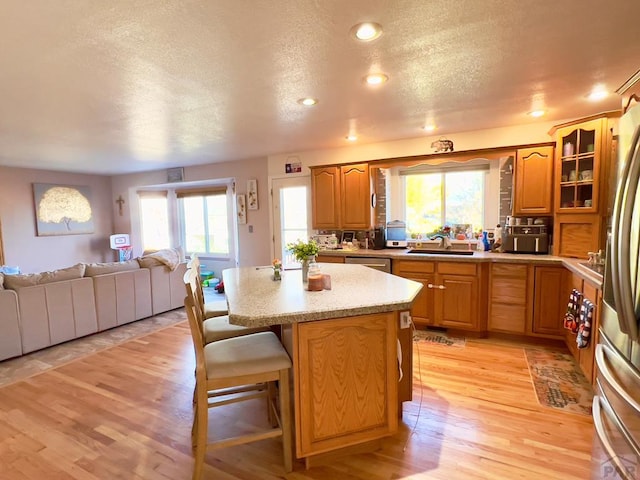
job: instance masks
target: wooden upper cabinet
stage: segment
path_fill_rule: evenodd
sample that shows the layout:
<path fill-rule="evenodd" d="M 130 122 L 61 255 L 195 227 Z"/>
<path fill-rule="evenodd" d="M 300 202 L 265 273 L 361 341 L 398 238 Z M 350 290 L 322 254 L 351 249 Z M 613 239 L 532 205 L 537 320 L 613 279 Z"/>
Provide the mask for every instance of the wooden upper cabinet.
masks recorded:
<path fill-rule="evenodd" d="M 552 210 L 554 153 L 554 146 L 543 146 L 517 150 L 515 173 L 515 182 L 514 215 L 551 214 Z"/>
<path fill-rule="evenodd" d="M 341 200 L 340 177 L 340 168 L 337 166 L 311 168 L 312 209 L 312 227 L 315 229 L 335 229 L 340 228 L 340 208 Z"/>
<path fill-rule="evenodd" d="M 366 229 L 370 228 L 372 224 L 371 183 L 369 172 L 369 165 L 365 163 L 341 166 L 340 184 L 341 194 L 340 210 L 341 216 L 341 227 L 344 229 Z"/>
<path fill-rule="evenodd" d="M 360 230 L 369 229 L 373 224 L 373 208 L 371 202 L 371 183 L 368 163 L 338 166 L 316 167 L 311 169 L 312 207 L 312 228 L 317 229 L 329 229 Z"/>

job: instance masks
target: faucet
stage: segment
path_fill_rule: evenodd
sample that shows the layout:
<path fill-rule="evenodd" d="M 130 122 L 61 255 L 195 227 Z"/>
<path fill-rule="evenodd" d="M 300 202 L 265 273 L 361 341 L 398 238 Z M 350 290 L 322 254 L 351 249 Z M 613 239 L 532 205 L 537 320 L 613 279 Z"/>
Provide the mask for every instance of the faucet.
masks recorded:
<path fill-rule="evenodd" d="M 430 237 L 431 240 L 437 239 L 441 239 L 440 240 L 439 248 L 448 250 L 452 248 L 451 240 L 448 236 L 441 234 L 437 234 Z"/>

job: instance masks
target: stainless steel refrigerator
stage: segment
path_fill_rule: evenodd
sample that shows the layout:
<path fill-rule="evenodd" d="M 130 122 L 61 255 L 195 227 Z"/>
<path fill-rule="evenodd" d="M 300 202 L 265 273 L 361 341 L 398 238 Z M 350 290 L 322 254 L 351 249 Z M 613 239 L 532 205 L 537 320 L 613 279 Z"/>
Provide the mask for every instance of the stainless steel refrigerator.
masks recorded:
<path fill-rule="evenodd" d="M 640 299 L 640 192 L 639 188 L 640 170 L 640 104 L 627 111 L 620 121 L 618 147 L 618 177 L 610 236 L 608 240 L 599 336 L 595 354 L 597 371 L 596 389 L 593 404 L 593 415 L 595 431 L 592 461 L 592 479 L 640 479 L 640 341 L 639 337 Z"/>

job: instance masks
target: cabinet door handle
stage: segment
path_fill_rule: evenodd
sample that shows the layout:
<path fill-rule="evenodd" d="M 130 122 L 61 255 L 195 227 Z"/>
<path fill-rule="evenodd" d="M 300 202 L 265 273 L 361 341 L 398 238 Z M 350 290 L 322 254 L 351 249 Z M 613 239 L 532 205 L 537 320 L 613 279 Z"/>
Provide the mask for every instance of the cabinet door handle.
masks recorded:
<path fill-rule="evenodd" d="M 430 283 L 429 283 L 428 285 L 427 283 L 427 288 L 432 289 L 436 287 L 432 284 Z"/>
<path fill-rule="evenodd" d="M 432 289 L 438 289 L 443 290 L 447 288 L 443 285 L 434 285 L 430 283 L 428 285 L 427 283 L 427 288 Z"/>
<path fill-rule="evenodd" d="M 438 285 L 437 288 L 441 290 L 443 290 L 447 288 L 443 285 Z"/>

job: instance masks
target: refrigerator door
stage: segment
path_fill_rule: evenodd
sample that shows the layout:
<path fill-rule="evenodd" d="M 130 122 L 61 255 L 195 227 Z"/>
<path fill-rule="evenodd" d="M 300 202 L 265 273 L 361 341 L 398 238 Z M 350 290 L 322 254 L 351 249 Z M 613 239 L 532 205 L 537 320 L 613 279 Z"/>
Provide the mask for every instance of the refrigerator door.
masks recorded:
<path fill-rule="evenodd" d="M 597 393 L 594 397 L 592 409 L 595 431 L 591 465 L 592 479 L 605 479 L 638 480 L 640 476 L 640 465 L 638 461 L 640 452 L 634 451 L 631 445 L 627 441 L 620 424 L 611 406 L 598 388 Z"/>
<path fill-rule="evenodd" d="M 598 370 L 598 378 L 596 384 L 596 394 L 593 404 L 593 413 L 596 436 L 593 453 L 592 468 L 593 478 L 611 478 L 640 479 L 640 373 L 614 348 L 608 344 L 606 338 L 601 338 L 602 343 L 596 345 L 596 362 Z"/>
<path fill-rule="evenodd" d="M 610 287 L 614 305 L 610 304 L 611 299 L 606 295 L 607 304 L 616 311 L 620 330 L 628 335 L 632 341 L 638 341 L 638 318 L 640 294 L 638 290 L 638 261 L 640 254 L 640 197 L 638 193 L 640 178 L 640 124 L 635 130 L 620 176 L 614 207 L 609 265 L 610 271 L 607 280 L 611 284 L 605 286 L 605 291 Z"/>

